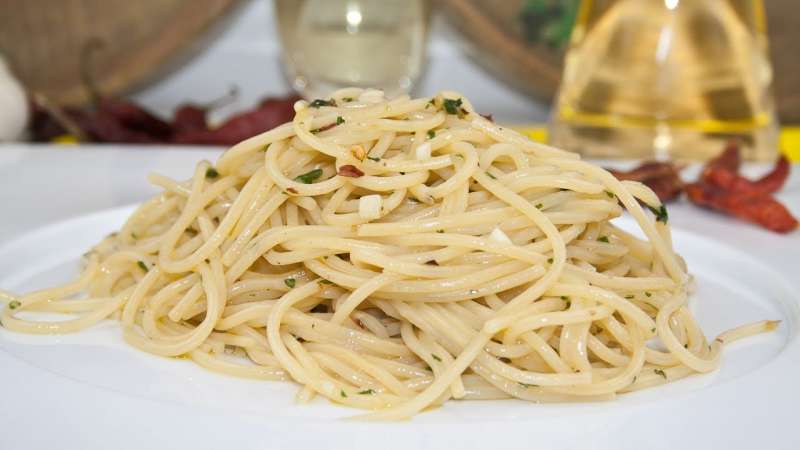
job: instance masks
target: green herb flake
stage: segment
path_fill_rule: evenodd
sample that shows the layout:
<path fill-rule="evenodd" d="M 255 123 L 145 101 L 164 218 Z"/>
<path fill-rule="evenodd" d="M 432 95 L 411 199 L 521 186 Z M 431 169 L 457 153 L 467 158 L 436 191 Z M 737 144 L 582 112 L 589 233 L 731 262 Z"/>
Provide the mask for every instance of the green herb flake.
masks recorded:
<path fill-rule="evenodd" d="M 492 179 L 496 180 L 497 178 L 495 176 L 488 172 L 485 172 L 487 176 L 491 178 Z"/>
<path fill-rule="evenodd" d="M 372 389 L 368 389 L 358 392 L 359 395 L 374 395 L 375 393 L 376 392 Z"/>
<path fill-rule="evenodd" d="M 331 99 L 332 100 L 315 99 L 308 105 L 311 107 L 315 108 L 319 108 L 323 106 L 330 106 L 334 107 L 336 106 L 336 102 L 335 101 Z"/>
<path fill-rule="evenodd" d="M 352 102 L 353 100 L 353 98 L 351 97 L 345 97 L 341 99 L 345 102 Z"/>
<path fill-rule="evenodd" d="M 345 123 L 345 121 L 341 116 L 337 116 L 336 123 L 336 125 L 340 125 Z"/>
<path fill-rule="evenodd" d="M 667 379 L 667 374 L 661 369 L 654 369 L 654 373 L 659 375 L 662 376 L 666 381 Z"/>
<path fill-rule="evenodd" d="M 328 285 L 332 285 L 335 284 L 331 281 L 326 279 L 320 279 L 319 282 L 321 284 Z"/>
<path fill-rule="evenodd" d="M 305 184 L 311 184 L 319 178 L 323 173 L 322 169 L 317 168 L 310 171 L 306 173 L 299 175 L 295 177 L 294 181 Z"/>
<path fill-rule="evenodd" d="M 445 111 L 449 114 L 458 115 L 460 116 L 462 111 L 461 107 L 463 102 L 461 98 L 456 99 L 444 99 L 443 103 Z"/>
<path fill-rule="evenodd" d="M 655 208 L 648 206 L 648 208 L 655 216 L 657 222 L 662 222 L 667 225 L 668 219 L 668 213 L 665 205 L 662 204 L 659 208 Z"/>
<path fill-rule="evenodd" d="M 284 280 L 284 284 L 288 287 L 290 288 L 294 288 L 296 285 L 296 280 L 293 278 L 288 278 Z"/>
<path fill-rule="evenodd" d="M 605 189 L 605 193 L 609 198 L 614 199 L 616 197 L 615 194 L 610 191 L 606 190 Z"/>
<path fill-rule="evenodd" d="M 538 209 L 542 209 L 544 205 L 541 203 L 539 203 L 534 206 Z"/>
<path fill-rule="evenodd" d="M 376 162 L 378 162 L 382 159 L 378 157 L 374 157 L 368 156 L 366 158 L 370 160 Z"/>
<path fill-rule="evenodd" d="M 635 298 L 635 296 L 630 294 L 629 295 L 625 295 L 624 298 L 627 299 L 631 299 Z"/>
<path fill-rule="evenodd" d="M 438 233 L 444 233 L 444 230 L 442 229 L 440 229 L 435 231 Z"/>
<path fill-rule="evenodd" d="M 597 241 L 605 243 L 609 243 L 609 238 L 606 236 L 602 236 L 598 238 Z"/>
<path fill-rule="evenodd" d="M 264 146 L 260 151 L 263 152 L 267 152 L 271 144 L 268 144 Z"/>
<path fill-rule="evenodd" d="M 143 271 L 148 272 L 148 267 L 144 261 L 139 260 L 138 262 L 137 260 L 137 266 L 143 270 Z"/>
<path fill-rule="evenodd" d="M 525 388 L 537 387 L 537 385 L 533 384 L 526 383 L 520 382 L 517 383 L 522 387 Z"/>
<path fill-rule="evenodd" d="M 647 297 L 651 297 L 652 295 L 653 294 L 649 292 L 645 292 L 645 294 Z"/>
<path fill-rule="evenodd" d="M 344 390 L 340 390 L 340 394 L 342 396 L 340 397 L 347 398 L 347 395 L 345 391 Z"/>
<path fill-rule="evenodd" d="M 652 329 L 651 327 L 651 332 L 654 333 L 656 333 L 656 329 L 654 326 Z"/>
<path fill-rule="evenodd" d="M 137 240 L 138 240 L 138 237 L 136 233 L 131 232 L 131 235 L 132 239 Z"/>
<path fill-rule="evenodd" d="M 209 168 L 208 168 L 205 174 L 205 177 L 210 179 L 217 178 L 219 175 L 218 171 L 215 168 L 211 167 Z"/>
<path fill-rule="evenodd" d="M 12 301 L 8 303 L 8 307 L 10 310 L 14 310 L 20 307 L 22 303 L 16 300 L 12 300 Z"/>
<path fill-rule="evenodd" d="M 427 131 L 427 135 L 429 139 L 433 139 L 435 137 L 436 133 L 433 129 Z"/>
<path fill-rule="evenodd" d="M 430 355 L 437 361 L 441 362 L 443 360 L 440 357 L 435 354 Z"/>
<path fill-rule="evenodd" d="M 548 264 L 552 264 L 554 261 L 554 259 L 552 258 L 548 258 L 547 261 Z"/>

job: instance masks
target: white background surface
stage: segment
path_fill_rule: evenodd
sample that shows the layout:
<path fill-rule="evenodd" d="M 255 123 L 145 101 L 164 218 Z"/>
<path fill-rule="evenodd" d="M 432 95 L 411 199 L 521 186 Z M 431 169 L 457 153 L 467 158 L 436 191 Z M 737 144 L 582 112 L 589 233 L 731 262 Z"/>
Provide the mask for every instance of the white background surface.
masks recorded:
<path fill-rule="evenodd" d="M 134 98 L 161 114 L 170 114 L 176 105 L 192 100 L 200 102 L 214 99 L 225 93 L 231 85 L 237 85 L 241 90 L 240 100 L 219 114 L 241 110 L 252 106 L 264 95 L 284 95 L 291 88 L 282 73 L 279 59 L 280 49 L 271 0 L 251 0 L 236 14 L 228 28 L 200 54 L 188 64 L 166 78 L 136 94 Z M 526 98 L 496 80 L 467 57 L 461 46 L 460 37 L 448 27 L 440 16 L 432 21 L 427 66 L 415 92 L 420 95 L 429 95 L 443 89 L 459 91 L 468 96 L 478 110 L 484 113 L 492 113 L 497 120 L 507 123 L 524 123 L 546 121 L 548 106 Z"/>
<path fill-rule="evenodd" d="M 800 233 L 778 235 L 680 203 L 670 206 L 670 221 L 676 229 L 677 248 L 689 257 L 690 268 L 698 274 L 704 303 L 698 305 L 701 324 L 713 333 L 733 323 L 775 316 L 785 319 L 778 333 L 740 344 L 726 355 L 722 372 L 609 403 L 566 405 L 530 405 L 519 402 L 477 402 L 448 404 L 443 410 L 421 415 L 410 422 L 396 424 L 358 423 L 329 419 L 354 414 L 352 410 L 333 407 L 322 401 L 304 407 L 290 404 L 295 389 L 286 384 L 245 381 L 209 373 L 179 361 L 163 360 L 116 344 L 111 350 L 97 341 L 119 335 L 113 324 L 63 339 L 66 346 L 48 346 L 49 341 L 0 332 L 0 393 L 5 404 L 0 410 L 0 449 L 168 449 L 363 448 L 380 449 L 555 448 L 674 449 L 678 448 L 797 449 L 797 405 L 800 400 L 800 345 L 796 338 L 798 312 Z M 56 221 L 139 201 L 155 192 L 143 179 L 152 169 L 178 178 L 188 177 L 197 158 L 214 159 L 220 152 L 212 149 L 161 149 L 116 146 L 67 148 L 0 145 L 0 199 L 3 215 L 0 226 L 0 280 L 5 283 L 40 260 L 37 252 L 74 258 L 114 223 L 106 222 L 99 228 L 91 221 L 74 224 L 37 247 L 28 242 L 11 252 L 7 245 L 30 230 Z M 800 214 L 800 177 L 796 172 L 780 196 L 796 214 Z M 45 276 L 62 277 L 73 265 L 66 257 Z"/>

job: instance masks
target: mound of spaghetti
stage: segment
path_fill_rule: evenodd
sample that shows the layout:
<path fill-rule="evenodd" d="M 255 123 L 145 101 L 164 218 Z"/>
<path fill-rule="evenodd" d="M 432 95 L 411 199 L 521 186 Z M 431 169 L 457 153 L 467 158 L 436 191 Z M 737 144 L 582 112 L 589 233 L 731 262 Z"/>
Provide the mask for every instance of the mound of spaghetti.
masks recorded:
<path fill-rule="evenodd" d="M 451 399 L 493 399 L 513 397 L 536 402 L 596 400 L 714 370 L 719 364 L 721 347 L 734 339 L 775 327 L 774 322 L 760 322 L 727 332 L 709 343 L 687 308 L 689 279 L 683 260 L 672 251 L 667 212 L 650 189 L 637 182 L 619 182 L 605 170 L 581 161 L 578 156 L 531 141 L 480 116 L 462 95 L 446 91 L 432 98 L 387 100 L 379 90 L 343 89 L 328 99 L 297 103 L 295 120 L 232 147 L 213 165 L 202 161 L 188 182 L 150 176 L 164 191 L 139 207 L 119 232 L 109 236 L 86 255 L 85 268 L 76 282 L 23 296 L 7 294 L 1 323 L 8 329 L 31 333 L 73 333 L 107 318 L 118 320 L 130 345 L 157 355 L 187 357 L 206 368 L 236 376 L 298 382 L 300 402 L 321 395 L 337 403 L 373 410 L 369 418 L 398 420 Z M 610 223 L 627 209 L 647 239 L 642 240 Z M 68 313 L 64 321 L 42 321 L 19 311 Z"/>

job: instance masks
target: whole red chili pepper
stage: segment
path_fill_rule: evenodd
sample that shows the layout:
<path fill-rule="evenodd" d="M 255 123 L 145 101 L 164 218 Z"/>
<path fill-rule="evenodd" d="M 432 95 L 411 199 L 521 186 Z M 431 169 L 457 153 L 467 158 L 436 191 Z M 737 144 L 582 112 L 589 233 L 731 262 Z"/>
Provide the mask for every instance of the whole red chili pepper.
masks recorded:
<path fill-rule="evenodd" d="M 686 185 L 687 196 L 693 203 L 726 213 L 760 225 L 770 230 L 782 233 L 787 233 L 797 228 L 798 222 L 784 205 L 768 194 L 750 196 L 739 193 L 701 182 Z"/>

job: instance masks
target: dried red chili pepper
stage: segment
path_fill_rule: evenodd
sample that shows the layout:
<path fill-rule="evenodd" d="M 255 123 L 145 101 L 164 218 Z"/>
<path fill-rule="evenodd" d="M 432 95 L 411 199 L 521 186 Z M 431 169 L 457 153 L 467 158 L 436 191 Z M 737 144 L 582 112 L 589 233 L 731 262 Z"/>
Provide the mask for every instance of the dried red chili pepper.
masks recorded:
<path fill-rule="evenodd" d="M 175 112 L 172 124 L 174 133 L 182 133 L 199 130 L 208 130 L 208 125 L 206 119 L 206 110 L 199 106 L 192 104 L 187 104 L 179 107 Z"/>
<path fill-rule="evenodd" d="M 706 175 L 711 172 L 717 170 L 727 170 L 736 173 L 738 173 L 741 163 L 740 150 L 738 142 L 734 140 L 727 142 L 725 149 L 716 157 L 708 161 L 705 166 L 701 178 L 702 180 L 706 181 Z"/>
<path fill-rule="evenodd" d="M 716 169 L 712 168 L 704 170 L 704 181 L 714 186 L 730 191 L 752 196 L 770 194 L 778 191 L 782 187 L 789 175 L 790 166 L 788 161 L 783 155 L 775 165 L 772 171 L 761 178 L 754 181 L 748 179 L 734 172 L 724 169 Z"/>
<path fill-rule="evenodd" d="M 788 233 L 798 227 L 798 222 L 784 205 L 768 194 L 752 196 L 743 195 L 738 192 L 729 191 L 703 182 L 698 182 L 686 186 L 687 196 L 693 203 L 726 213 L 760 225 L 770 230 L 782 233 Z"/>
<path fill-rule="evenodd" d="M 293 104 L 301 98 L 293 95 L 285 98 L 269 98 L 261 102 L 255 110 L 233 116 L 220 126 L 214 129 L 192 130 L 176 133 L 171 142 L 185 144 L 228 145 L 233 145 L 246 139 L 266 131 L 291 120 L 294 116 Z"/>
<path fill-rule="evenodd" d="M 628 180 L 641 182 L 651 188 L 656 194 L 662 202 L 667 202 L 675 199 L 679 197 L 683 190 L 683 182 L 680 177 L 679 173 L 680 169 L 673 163 L 664 162 L 648 161 L 629 171 L 625 171 L 610 169 L 609 170 L 618 180 Z"/>
<path fill-rule="evenodd" d="M 346 177 L 350 177 L 357 178 L 363 176 L 364 172 L 352 165 L 341 165 L 338 170 L 338 175 Z"/>

